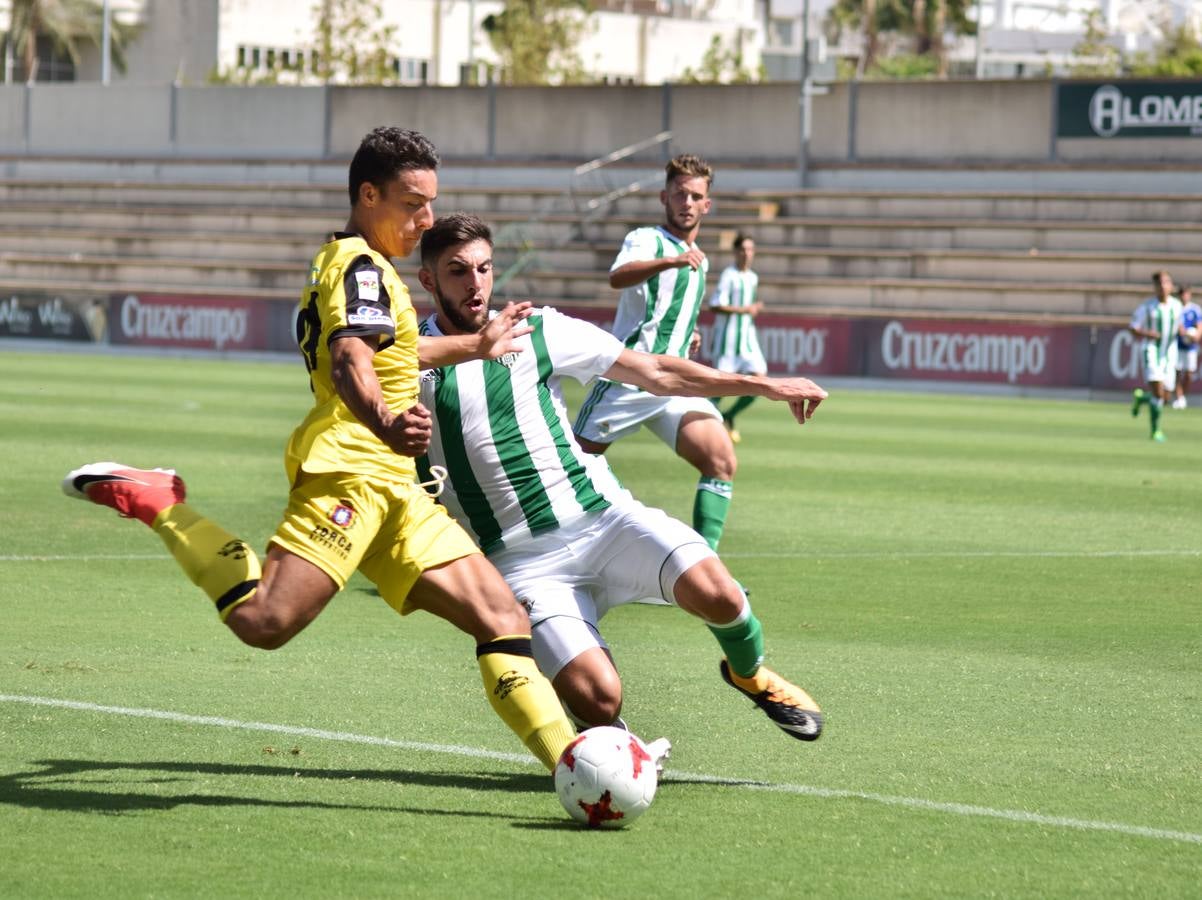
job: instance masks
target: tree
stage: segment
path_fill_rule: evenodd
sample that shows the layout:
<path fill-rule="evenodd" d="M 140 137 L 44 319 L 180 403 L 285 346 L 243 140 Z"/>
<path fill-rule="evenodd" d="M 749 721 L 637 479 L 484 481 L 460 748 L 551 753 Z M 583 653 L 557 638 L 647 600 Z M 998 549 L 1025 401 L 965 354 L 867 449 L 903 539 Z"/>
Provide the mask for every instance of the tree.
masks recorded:
<path fill-rule="evenodd" d="M 832 43 L 838 42 L 844 32 L 854 30 L 862 33 L 862 51 L 857 62 L 856 75 L 872 77 L 946 77 L 948 70 L 946 34 L 971 35 L 976 34 L 976 24 L 968 15 L 976 0 L 836 0 L 828 12 L 826 20 L 827 37 Z"/>
<path fill-rule="evenodd" d="M 1196 29 L 1186 22 L 1176 27 L 1164 28 L 1164 39 L 1156 48 L 1154 54 L 1139 54 L 1131 61 L 1130 74 L 1140 77 L 1196 77 L 1202 74 L 1202 42 Z"/>
<path fill-rule="evenodd" d="M 75 65 L 79 63 L 81 45 L 88 43 L 100 48 L 103 38 L 103 4 L 97 0 L 11 0 L 7 39 L 14 54 L 19 58 L 26 81 L 36 81 L 38 65 L 37 43 L 40 36 L 48 39 L 53 47 L 67 55 Z M 139 29 L 111 18 L 110 34 L 112 61 L 119 71 L 125 71 L 124 49 Z"/>
<path fill-rule="evenodd" d="M 697 70 L 687 67 L 678 78 L 683 83 L 705 84 L 746 83 L 760 80 L 759 73 L 754 73 L 745 65 L 743 53 L 736 42 L 728 49 L 724 44 L 720 35 L 714 34 Z"/>
<path fill-rule="evenodd" d="M 586 16 L 591 10 L 590 0 L 506 0 L 504 9 L 499 13 L 489 15 L 482 21 L 482 26 L 501 62 L 501 81 L 513 84 L 542 84 L 583 81 L 585 76 L 577 46 L 588 25 Z"/>
<path fill-rule="evenodd" d="M 1073 48 L 1068 72 L 1074 77 L 1110 77 L 1120 74 L 1122 62 L 1120 51 L 1108 41 L 1109 37 L 1101 11 L 1094 8 L 1086 15 L 1084 36 Z"/>
<path fill-rule="evenodd" d="M 349 84 L 383 84 L 395 81 L 398 75 L 393 66 L 396 26 L 383 24 L 383 0 L 323 0 L 314 9 L 316 24 L 314 43 L 317 61 L 316 74 L 323 83 L 335 82 Z"/>

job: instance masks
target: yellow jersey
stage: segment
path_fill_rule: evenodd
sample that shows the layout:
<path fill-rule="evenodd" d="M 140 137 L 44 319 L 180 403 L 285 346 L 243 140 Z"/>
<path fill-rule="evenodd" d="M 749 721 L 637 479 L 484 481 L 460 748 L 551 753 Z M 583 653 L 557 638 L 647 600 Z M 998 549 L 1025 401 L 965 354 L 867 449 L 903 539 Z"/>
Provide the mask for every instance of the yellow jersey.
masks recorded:
<path fill-rule="evenodd" d="M 290 481 L 295 482 L 300 469 L 310 473 L 342 472 L 413 481 L 416 460 L 396 453 L 374 435 L 348 408 L 335 389 L 331 375 L 330 343 L 339 337 L 379 337 L 379 347 L 372 361 L 387 407 L 398 415 L 418 402 L 417 318 L 408 292 L 389 260 L 374 250 L 358 235 L 339 233 L 319 250 L 313 261 L 308 284 L 302 296 L 296 319 L 296 338 L 310 377 L 315 406 L 292 434 L 285 452 L 285 464 Z"/>

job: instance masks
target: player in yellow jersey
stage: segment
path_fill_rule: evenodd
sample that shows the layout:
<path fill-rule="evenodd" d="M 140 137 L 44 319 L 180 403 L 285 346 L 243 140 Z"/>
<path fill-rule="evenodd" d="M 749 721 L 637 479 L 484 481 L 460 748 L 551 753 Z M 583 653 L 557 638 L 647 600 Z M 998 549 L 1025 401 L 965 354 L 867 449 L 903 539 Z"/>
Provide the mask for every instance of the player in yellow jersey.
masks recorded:
<path fill-rule="evenodd" d="M 358 568 L 377 586 L 383 599 L 403 615 L 419 608 L 444 618 L 473 638 L 485 689 L 494 710 L 549 769 L 574 735 L 554 692 L 533 663 L 528 615 L 467 534 L 415 482 L 415 458 L 426 451 L 431 433 L 430 414 L 418 404 L 419 341 L 415 310 L 389 259 L 408 256 L 432 221 L 439 159 L 431 142 L 417 133 L 387 126 L 365 136 L 348 171 L 351 212 L 344 232 L 337 234 L 316 254 L 297 320 L 297 334 L 314 393 L 314 407 L 294 432 L 285 450 L 285 467 L 292 486 L 284 518 L 271 540 L 264 565 L 247 544 L 185 503 L 185 486 L 173 470 L 142 470 L 115 463 L 94 463 L 71 472 L 63 482 L 64 492 L 141 520 L 159 535 L 190 579 L 208 594 L 225 624 L 245 643 L 268 650 L 282 646 L 313 620 Z M 510 353 L 526 308 L 509 306 L 488 333 L 440 339 L 420 338 L 420 366 L 431 367 Z"/>

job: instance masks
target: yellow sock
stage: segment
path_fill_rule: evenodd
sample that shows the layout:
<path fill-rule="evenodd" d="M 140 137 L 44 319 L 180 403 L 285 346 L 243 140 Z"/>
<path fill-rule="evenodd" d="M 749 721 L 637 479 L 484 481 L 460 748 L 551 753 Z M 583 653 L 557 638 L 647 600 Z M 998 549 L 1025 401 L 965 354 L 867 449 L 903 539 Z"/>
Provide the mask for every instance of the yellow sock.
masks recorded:
<path fill-rule="evenodd" d="M 215 523 L 201 516 L 186 504 L 180 503 L 162 511 L 155 519 L 152 526 L 192 582 L 201 588 L 213 601 L 223 622 L 235 607 L 253 596 L 261 574 L 260 561 L 246 543 L 230 534 Z"/>
<path fill-rule="evenodd" d="M 562 751 L 576 736 L 550 683 L 538 670 L 532 656 L 530 635 L 505 635 L 477 647 L 477 658 L 490 703 L 505 723 L 549 770 L 553 770 Z"/>

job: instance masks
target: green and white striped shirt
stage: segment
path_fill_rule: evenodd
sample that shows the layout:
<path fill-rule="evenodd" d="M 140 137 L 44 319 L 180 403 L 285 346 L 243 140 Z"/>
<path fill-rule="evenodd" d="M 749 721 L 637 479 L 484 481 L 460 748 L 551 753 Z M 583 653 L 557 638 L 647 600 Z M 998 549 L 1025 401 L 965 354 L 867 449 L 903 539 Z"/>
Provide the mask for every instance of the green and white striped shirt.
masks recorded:
<path fill-rule="evenodd" d="M 1147 362 L 1151 364 L 1161 364 L 1170 359 L 1176 360 L 1177 334 L 1182 320 L 1183 306 L 1180 300 L 1174 296 L 1170 296 L 1164 303 L 1159 302 L 1157 297 L 1148 298 L 1134 312 L 1130 321 L 1130 327 L 1157 331 L 1160 336 L 1158 340 L 1144 338 L 1142 346 Z"/>
<path fill-rule="evenodd" d="M 488 555 L 564 524 L 585 513 L 632 501 L 602 457 L 582 452 L 573 435 L 559 381 L 566 375 L 584 383 L 610 369 L 623 349 L 621 343 L 597 327 L 544 306 L 526 321 L 535 330 L 518 341 L 524 352 L 507 354 L 496 360 L 478 360 L 421 372 L 420 400 L 433 414 L 433 434 L 428 455 L 418 462 L 424 480 L 431 464 L 445 466 L 449 475 L 440 501 Z M 420 325 L 421 335 L 442 335 L 433 315 Z"/>
<path fill-rule="evenodd" d="M 748 315 L 717 312 L 715 316 L 709 355 L 715 360 L 728 356 L 745 355 L 759 350 L 755 338 L 754 318 Z M 758 275 L 750 269 L 743 271 L 732 265 L 723 270 L 718 286 L 708 303 L 712 307 L 722 306 L 736 308 L 747 308 L 755 302 L 758 289 Z"/>
<path fill-rule="evenodd" d="M 704 296 L 708 260 L 697 271 L 688 266 L 667 269 L 644 282 L 621 291 L 612 333 L 629 348 L 646 352 L 687 357 L 689 346 Z M 639 228 L 629 233 L 611 267 L 611 272 L 630 262 L 680 256 L 694 246 L 682 241 L 660 226 Z"/>

